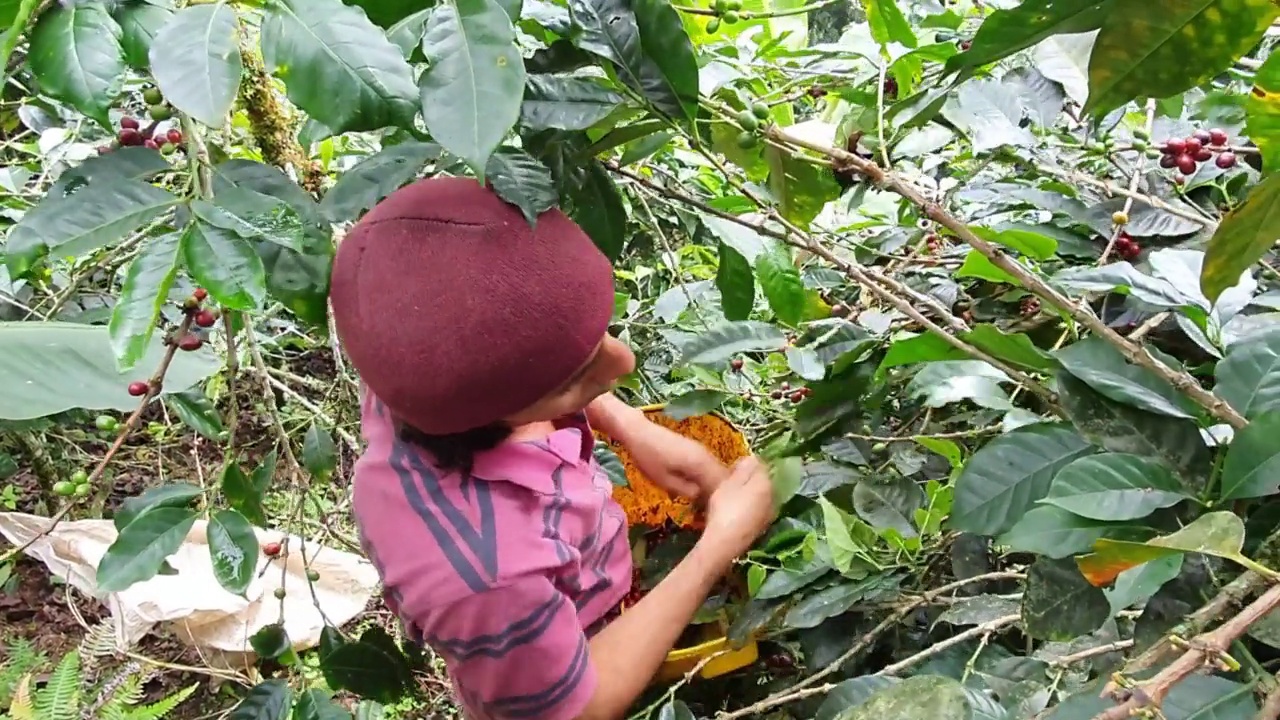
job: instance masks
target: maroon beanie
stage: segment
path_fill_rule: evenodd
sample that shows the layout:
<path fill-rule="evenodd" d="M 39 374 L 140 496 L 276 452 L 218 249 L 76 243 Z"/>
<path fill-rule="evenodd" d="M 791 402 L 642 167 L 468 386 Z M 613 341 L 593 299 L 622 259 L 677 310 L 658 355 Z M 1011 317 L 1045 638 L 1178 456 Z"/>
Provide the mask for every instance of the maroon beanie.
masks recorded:
<path fill-rule="evenodd" d="M 607 331 L 614 303 L 612 267 L 607 259 L 576 224 L 557 209 L 543 213 L 532 229 L 519 211 L 470 178 L 429 178 L 399 189 L 373 208 L 342 240 L 333 265 L 330 298 L 339 340 L 363 381 L 399 418 L 426 434 L 452 434 L 489 424 L 524 409 L 565 383 L 589 358 Z"/>

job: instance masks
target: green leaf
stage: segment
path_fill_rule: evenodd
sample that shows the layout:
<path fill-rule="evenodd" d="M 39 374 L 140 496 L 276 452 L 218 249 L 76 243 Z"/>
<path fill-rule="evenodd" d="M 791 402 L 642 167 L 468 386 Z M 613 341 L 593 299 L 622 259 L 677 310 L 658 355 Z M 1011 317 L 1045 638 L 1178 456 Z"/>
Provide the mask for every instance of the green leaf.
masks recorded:
<path fill-rule="evenodd" d="M 124 527 L 115 540 L 107 549 L 97 567 L 97 589 L 103 592 L 118 592 L 155 576 L 167 558 L 179 549 L 195 521 L 196 513 L 189 509 L 177 507 L 158 507 L 146 511 Z"/>
<path fill-rule="evenodd" d="M 149 510 L 162 507 L 177 508 L 186 508 L 193 501 L 205 492 L 202 488 L 186 483 L 170 483 L 151 488 L 137 496 L 126 498 L 114 515 L 113 523 L 117 531 L 121 531 L 136 518 Z"/>
<path fill-rule="evenodd" d="M 197 217 L 210 225 L 230 232 L 247 240 L 266 240 L 297 251 L 306 251 L 309 243 L 303 221 L 289 205 L 282 200 L 240 187 L 225 188 L 211 202 L 194 198 L 190 203 L 191 209 Z"/>
<path fill-rule="evenodd" d="M 1101 627 L 1110 618 L 1110 605 L 1104 592 L 1089 583 L 1071 559 L 1038 558 L 1028 571 L 1022 607 L 1022 618 L 1025 631 L 1029 637 L 1045 640 L 1066 641 L 1091 633 Z"/>
<path fill-rule="evenodd" d="M 879 44 L 886 45 L 892 42 L 911 48 L 917 47 L 918 41 L 907 19 L 894 0 L 866 0 L 865 7 L 871 36 Z"/>
<path fill-rule="evenodd" d="M 308 430 L 304 439 L 303 450 L 303 464 L 314 479 L 323 482 L 329 480 L 337 465 L 337 449 L 328 430 L 313 422 Z"/>
<path fill-rule="evenodd" d="M 244 516 L 234 510 L 220 509 L 212 512 L 207 528 L 209 553 L 215 576 L 222 587 L 232 594 L 243 597 L 251 582 L 259 560 L 259 543 L 253 528 Z"/>
<path fill-rule="evenodd" d="M 726 320 L 735 321 L 746 320 L 750 315 L 755 303 L 755 277 L 750 263 L 737 249 L 722 241 L 719 245 L 719 258 L 715 283 L 721 295 L 721 309 Z"/>
<path fill-rule="evenodd" d="M 1266 413 L 1280 411 L 1280 331 L 1272 330 L 1231 346 L 1225 358 L 1216 365 L 1214 372 L 1215 380 L 1214 393 L 1246 417 L 1254 418 Z"/>
<path fill-rule="evenodd" d="M 139 253 L 129 265 L 121 292 L 113 309 L 108 326 L 112 349 L 118 369 L 122 371 L 132 368 L 144 354 L 151 340 L 161 308 L 167 298 L 178 269 L 181 234 L 168 233 L 145 241 Z"/>
<path fill-rule="evenodd" d="M 680 14 L 668 0 L 631 0 L 630 4 L 638 27 L 643 54 L 656 65 L 665 83 L 665 88 L 654 83 L 638 86 L 650 101 L 660 107 L 670 104 L 673 99 L 683 111 L 683 118 L 691 121 L 698 115 L 699 68 L 694 49 L 681 20 Z M 681 119 L 681 114 L 671 113 L 663 109 L 674 118 Z"/>
<path fill-rule="evenodd" d="M 896 475 L 881 481 L 865 480 L 854 486 L 853 493 L 854 509 L 858 516 L 878 531 L 892 529 L 905 538 L 916 538 L 918 534 L 912 519 L 916 510 L 924 506 L 925 500 L 923 492 L 911 479 L 901 475 Z"/>
<path fill-rule="evenodd" d="M 1135 2 L 1115 2 L 1093 46 L 1089 67 L 1089 97 L 1082 111 L 1099 117 L 1129 101 L 1141 97 L 1166 98 L 1203 84 L 1227 69 L 1259 41 L 1268 27 L 1280 14 L 1280 8 L 1268 0 L 1166 0 L 1157 14 Z"/>
<path fill-rule="evenodd" d="M 230 6 L 219 4 L 205 4 L 186 7 L 177 11 L 157 35 L 150 51 L 150 66 L 158 87 L 168 103 L 209 127 L 218 128 L 222 127 L 234 102 L 243 70 L 235 11 Z"/>
<path fill-rule="evenodd" d="M 841 573 L 848 573 L 866 552 L 867 548 L 850 531 L 851 526 L 861 525 L 861 521 L 849 515 L 824 497 L 819 497 L 818 502 L 821 508 L 827 544 L 830 549 L 832 565 Z"/>
<path fill-rule="evenodd" d="M 418 110 L 419 98 L 411 67 L 395 45 L 388 40 L 383 32 L 369 21 L 364 12 L 335 0 L 278 0 L 269 6 L 262 24 L 262 50 L 267 69 L 284 79 L 289 100 L 334 133 L 377 130 L 389 126 L 410 126 Z"/>
<path fill-rule="evenodd" d="M 276 659 L 288 652 L 292 648 L 287 632 L 281 623 L 273 623 L 263 627 L 249 638 L 250 644 L 256 654 L 262 659 Z"/>
<path fill-rule="evenodd" d="M 194 280 L 203 287 L 222 305 L 237 310 L 253 310 L 262 306 L 266 296 L 266 277 L 262 260 L 249 242 L 226 230 L 197 219 L 186 227 L 182 237 L 182 250 L 186 265 Z"/>
<path fill-rule="evenodd" d="M 778 320 L 788 325 L 795 326 L 803 319 L 806 301 L 804 284 L 788 250 L 781 245 L 772 245 L 768 250 L 757 257 L 755 263 L 755 272 L 761 288 L 770 306 Z"/>
<path fill-rule="evenodd" d="M 346 690 L 362 697 L 373 699 L 383 703 L 392 703 L 399 699 L 408 689 L 404 681 L 403 669 L 405 660 L 397 651 L 394 655 L 388 649 L 362 639 L 358 642 L 345 644 L 335 649 L 321 661 L 321 669 L 328 685 L 335 690 Z"/>
<path fill-rule="evenodd" d="M 1061 469 L 1054 478 L 1048 496 L 1042 501 L 1086 518 L 1103 521 L 1120 521 L 1144 518 L 1158 509 L 1170 507 L 1187 498 L 1169 469 L 1151 460 L 1137 456 L 1118 453 L 1105 453 L 1077 459 Z"/>
<path fill-rule="evenodd" d="M 680 700 L 671 700 L 663 705 L 659 711 L 658 720 L 696 720 L 696 717 L 684 702 Z"/>
<path fill-rule="evenodd" d="M 864 598 L 869 588 L 868 580 L 879 580 L 878 576 L 871 576 L 860 581 L 843 581 L 808 595 L 791 606 L 783 621 L 788 628 L 797 629 L 805 629 L 817 627 L 830 618 L 841 615 Z"/>
<path fill-rule="evenodd" d="M 204 437 L 214 441 L 220 441 L 220 435 L 223 429 L 222 423 L 216 407 L 204 393 L 197 388 L 166 396 L 165 400 L 167 405 L 178 417 L 182 422 Z"/>
<path fill-rule="evenodd" d="M 572 192 L 567 199 L 569 203 L 568 215 L 584 230 L 602 252 L 612 261 L 616 261 L 622 252 L 626 237 L 627 214 L 619 191 L 602 164 L 593 162 L 587 166 L 583 184 Z"/>
<path fill-rule="evenodd" d="M 351 720 L 351 713 L 333 701 L 324 691 L 317 689 L 310 689 L 301 694 L 294 706 L 292 720 Z"/>
<path fill-rule="evenodd" d="M 148 180 L 164 172 L 169 172 L 173 169 L 168 159 L 154 149 L 135 146 L 117 148 L 107 154 L 90 157 L 79 165 L 63 172 L 50 188 L 43 202 L 50 202 L 80 190 L 87 184 L 109 184 L 115 182 L 114 178 L 124 178 L 138 180 Z"/>
<path fill-rule="evenodd" d="M 729 396 L 719 391 L 701 389 L 688 392 L 671 399 L 663 408 L 663 413 L 674 420 L 679 421 L 692 417 L 706 414 L 718 409 Z"/>
<path fill-rule="evenodd" d="M 1057 240 L 1042 233 L 1034 226 L 1013 223 L 993 228 L 975 226 L 971 228 L 975 234 L 991 242 L 1012 249 L 1025 256 L 1040 260 L 1048 260 L 1056 254 L 1058 246 Z"/>
<path fill-rule="evenodd" d="M 917 675 L 877 691 L 864 702 L 840 714 L 838 720 L 919 720 L 926 717 L 932 720 L 971 720 L 970 706 L 963 686 L 954 679 L 937 675 Z"/>
<path fill-rule="evenodd" d="M 420 55 L 420 48 L 426 24 L 434 8 L 434 4 L 411 13 L 388 27 L 385 35 L 399 48 L 406 59 L 412 59 L 415 54 Z"/>
<path fill-rule="evenodd" d="M 1268 496 L 1280 492 L 1280 443 L 1275 442 L 1280 435 L 1280 413 L 1272 412 L 1255 417 L 1244 429 L 1236 431 L 1226 455 L 1221 477 L 1218 497 L 1220 502 Z"/>
<path fill-rule="evenodd" d="M 955 529 L 982 535 L 994 536 L 1009 530 L 1049 492 L 1053 478 L 1059 470 L 1078 458 L 1097 451 L 1067 425 L 1041 423 L 1020 428 L 997 438 L 986 444 L 971 457 L 956 480 L 950 525 Z"/>
<path fill-rule="evenodd" d="M 1262 155 L 1262 166 L 1269 170 L 1280 167 L 1280 54 L 1270 54 L 1257 71 L 1253 79 L 1254 85 L 1252 91 L 1243 98 L 1246 117 L 1245 134 L 1257 145 Z"/>
<path fill-rule="evenodd" d="M 78 256 L 116 242 L 154 220 L 179 202 L 179 197 L 142 181 L 118 177 L 107 177 L 101 182 L 92 183 L 67 196 L 49 198 L 30 211 L 10 230 L 9 242 L 14 242 L 18 235 L 29 234 L 48 247 L 51 253 L 62 256 Z"/>
<path fill-rule="evenodd" d="M 1243 274 L 1269 251 L 1280 235 L 1280 175 L 1271 175 L 1251 189 L 1245 201 L 1225 216 L 1207 245 L 1200 280 L 1200 289 L 1210 301 L 1216 301 L 1223 292 L 1239 283 Z"/>
<path fill-rule="evenodd" d="M 171 9 L 148 0 L 129 0 L 117 6 L 112 14 L 122 29 L 121 43 L 127 63 L 136 70 L 146 70 L 150 68 L 149 52 L 156 36 L 174 13 Z"/>
<path fill-rule="evenodd" d="M 1117 578 L 1113 587 L 1105 591 L 1112 609 L 1113 614 L 1139 603 L 1144 603 L 1149 599 L 1166 583 L 1178 576 L 1183 566 L 1184 556 L 1175 555 L 1154 560 L 1139 567 L 1124 571 Z"/>
<path fill-rule="evenodd" d="M 877 692 L 900 681 L 898 678 L 875 675 L 867 675 L 848 679 L 836 684 L 831 691 L 826 694 L 822 704 L 815 713 L 814 720 L 837 720 L 843 713 L 864 703 Z"/>
<path fill-rule="evenodd" d="M 427 161 L 439 155 L 439 145 L 410 141 L 385 148 L 375 154 L 364 157 L 361 161 L 341 174 L 336 184 L 326 192 L 320 203 L 321 211 L 333 222 L 352 222 L 389 194 L 419 177 Z"/>
<path fill-rule="evenodd" d="M 106 128 L 112 127 L 107 113 L 120 92 L 127 67 L 123 50 L 121 26 L 108 13 L 104 4 L 93 2 L 53 4 L 41 14 L 30 34 L 27 62 L 44 93 L 70 105 Z"/>
<path fill-rule="evenodd" d="M 1059 368 L 1059 363 L 1053 356 L 1037 347 L 1028 335 L 1020 333 L 1006 333 L 993 324 L 978 324 L 971 331 L 960 335 L 961 339 L 996 358 L 1019 368 L 1036 372 L 1049 372 Z"/>
<path fill-rule="evenodd" d="M 419 79 L 424 120 L 431 135 L 445 149 L 463 159 L 476 175 L 483 181 L 489 159 L 519 118 L 525 81 L 524 65 L 515 41 L 515 31 L 505 10 L 494 0 L 448 0 L 437 5 L 427 24 L 423 44 L 429 67 Z"/>
<path fill-rule="evenodd" d="M 785 350 L 788 369 L 803 379 L 810 381 L 818 381 L 823 379 L 825 375 L 825 368 L 818 354 L 813 348 L 789 346 Z"/>
<path fill-rule="evenodd" d="M 1112 582 L 1120 573 L 1144 563 L 1176 553 L 1200 553 L 1228 559 L 1257 571 L 1260 566 L 1242 555 L 1245 532 L 1244 521 L 1229 510 L 1205 513 L 1174 533 L 1140 543 L 1101 539 L 1095 543 L 1093 553 L 1077 558 L 1078 567 L 1093 584 L 1102 585 Z M 1262 568 L 1263 575 L 1272 572 Z"/>
<path fill-rule="evenodd" d="M 230 506 L 254 523 L 265 525 L 266 519 L 263 507 L 264 494 L 266 488 L 244 474 L 238 463 L 233 459 L 229 459 L 224 467 L 221 476 L 220 487 Z M 275 457 L 271 456 L 269 464 L 264 461 L 264 465 L 274 469 Z"/>
<path fill-rule="evenodd" d="M 1031 509 L 1006 532 L 998 538 L 998 543 L 1009 547 L 1015 551 L 1032 553 L 1052 558 L 1066 558 L 1088 550 L 1099 539 L 1105 536 L 1114 525 L 1080 517 L 1058 507 L 1049 505 L 1040 505 Z"/>
<path fill-rule="evenodd" d="M 740 321 L 721 324 L 691 338 L 681 347 L 680 364 L 695 364 L 712 365 L 724 363 L 734 356 L 746 352 L 779 350 L 786 346 L 786 338 L 776 326 L 757 321 Z"/>
<path fill-rule="evenodd" d="M 227 716 L 227 720 L 285 720 L 292 705 L 292 691 L 285 679 L 273 679 L 264 681 L 250 689 L 243 699 Z"/>
<path fill-rule="evenodd" d="M 554 75 L 529 75 L 526 79 L 523 102 L 520 108 L 520 123 L 526 130 L 537 131 L 552 129 L 569 131 L 584 130 L 604 119 L 624 101 L 622 97 L 589 78 Z"/>
<path fill-rule="evenodd" d="M 964 69 L 975 68 L 995 62 L 1034 45 L 1051 36 L 1082 33 L 1098 29 L 1111 8 L 1112 0 L 1027 0 L 1010 9 L 997 9 L 986 18 L 973 38 L 969 49 L 948 59 L 944 70 L 948 74 Z"/>
<path fill-rule="evenodd" d="M 496 194 L 506 202 L 517 206 L 531 226 L 535 224 L 538 216 L 557 205 L 558 196 L 550 170 L 545 165 L 521 150 L 504 146 L 489 158 L 486 175 Z"/>
<path fill-rule="evenodd" d="M 664 74 L 663 67 L 643 48 L 640 21 L 626 0 L 569 0 L 568 5 L 571 16 L 579 31 L 572 40 L 580 48 L 614 63 L 617 76 L 627 85 L 641 94 L 660 112 L 672 118 L 693 118 L 685 104 L 690 98 L 681 96 L 677 87 Z M 651 15 L 646 24 L 657 27 L 662 19 L 657 14 L 655 0 L 643 0 L 643 8 Z M 692 101 L 696 102 L 696 69 L 695 65 Z M 674 29 L 688 42 L 682 27 Z M 677 11 L 667 6 L 673 15 Z"/>
<path fill-rule="evenodd" d="M 1070 374 L 1060 372 L 1057 379 L 1061 407 L 1080 433 L 1090 441 L 1112 452 L 1133 454 L 1156 460 L 1172 470 L 1186 492 L 1196 494 L 1202 490 L 1210 472 L 1210 454 L 1200 434 L 1199 426 L 1193 420 L 1157 415 L 1104 397 Z"/>
<path fill-rule="evenodd" d="M 325 252 L 303 254 L 269 242 L 259 242 L 256 249 L 262 260 L 267 276 L 267 288 L 271 296 L 280 302 L 302 320 L 318 328 L 326 326 L 327 303 L 329 288 L 329 274 L 332 263 L 332 248 L 327 248 Z"/>
<path fill-rule="evenodd" d="M 1145 368 L 1129 363 L 1113 345 L 1099 337 L 1090 337 L 1053 353 L 1065 370 L 1101 394 L 1117 402 L 1124 403 L 1158 414 L 1184 418 L 1196 417 L 1188 409 L 1188 401 L 1166 381 Z M 1157 358 L 1173 366 L 1177 365 L 1176 361 L 1162 356 L 1157 350 L 1152 350 Z M 1170 370 L 1182 370 L 1171 366 Z"/>
<path fill-rule="evenodd" d="M 21 420 L 43 417 L 75 408 L 126 411 L 138 407 L 139 399 L 128 394 L 127 387 L 133 381 L 146 381 L 167 351 L 160 337 L 153 337 L 133 370 L 121 372 L 117 369 L 107 326 L 52 322 L 2 322 L 0 327 L 0 384 L 0 419 Z M 166 373 L 162 393 L 179 392 L 208 377 L 221 368 L 221 363 L 208 347 L 192 352 L 177 353 Z"/>
<path fill-rule="evenodd" d="M 593 454 L 597 462 L 605 472 L 613 485 L 620 487 L 627 487 L 629 483 L 626 473 L 626 469 L 621 460 L 608 444 L 597 440 L 593 450 Z"/>
<path fill-rule="evenodd" d="M 1006 271 L 996 265 L 984 255 L 975 249 L 968 252 L 960 268 L 955 271 L 954 276 L 958 278 L 964 278 L 969 277 L 982 279 L 990 282 L 1020 286 L 1018 279 Z"/>

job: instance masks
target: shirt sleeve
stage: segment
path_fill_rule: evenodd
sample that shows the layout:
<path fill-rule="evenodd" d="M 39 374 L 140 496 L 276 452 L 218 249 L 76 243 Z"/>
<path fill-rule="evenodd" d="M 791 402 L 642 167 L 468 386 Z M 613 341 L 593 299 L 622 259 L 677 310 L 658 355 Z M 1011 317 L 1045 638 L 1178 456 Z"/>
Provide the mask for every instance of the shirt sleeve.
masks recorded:
<path fill-rule="evenodd" d="M 572 601 L 543 576 L 532 576 L 471 596 L 432 613 L 424 629 L 426 643 L 447 661 L 458 693 L 470 710 L 493 720 L 572 720 L 583 711 L 595 690 L 597 679 L 589 657 L 587 639 Z"/>

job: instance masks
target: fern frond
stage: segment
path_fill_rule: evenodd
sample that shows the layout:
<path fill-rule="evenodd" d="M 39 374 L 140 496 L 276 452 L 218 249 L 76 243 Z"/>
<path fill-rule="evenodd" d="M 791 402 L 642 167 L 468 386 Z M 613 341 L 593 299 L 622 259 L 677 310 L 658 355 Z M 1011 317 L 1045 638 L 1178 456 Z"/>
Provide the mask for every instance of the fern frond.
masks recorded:
<path fill-rule="evenodd" d="M 49 678 L 45 686 L 35 697 L 35 709 L 41 720 L 78 720 L 81 695 L 79 653 L 73 649 L 64 656 Z"/>
<path fill-rule="evenodd" d="M 29 674 L 22 677 L 15 687 L 9 709 L 12 720 L 35 720 L 35 708 L 32 701 L 30 687 L 32 676 Z"/>
<path fill-rule="evenodd" d="M 80 642 L 78 647 L 81 660 L 81 669 L 82 685 L 88 685 L 96 679 L 99 669 L 99 658 L 116 656 L 116 642 L 113 625 L 110 620 L 104 620 L 90 628 Z"/>
<path fill-rule="evenodd" d="M 12 693 L 17 684 L 28 674 L 47 663 L 48 659 L 43 653 L 39 652 L 31 641 L 24 639 L 15 639 L 6 646 L 8 657 L 4 664 L 0 666 L 0 706 L 5 706 L 10 702 Z"/>
<path fill-rule="evenodd" d="M 198 687 L 198 682 L 154 703 L 136 709 L 126 715 L 124 720 L 161 720 L 170 712 L 192 695 Z"/>
<path fill-rule="evenodd" d="M 92 705 L 84 710 L 82 720 L 122 720 L 126 717 L 128 708 L 138 703 L 143 698 L 143 685 L 145 681 L 139 663 L 131 661 L 98 687 L 96 691 L 97 698 Z"/>

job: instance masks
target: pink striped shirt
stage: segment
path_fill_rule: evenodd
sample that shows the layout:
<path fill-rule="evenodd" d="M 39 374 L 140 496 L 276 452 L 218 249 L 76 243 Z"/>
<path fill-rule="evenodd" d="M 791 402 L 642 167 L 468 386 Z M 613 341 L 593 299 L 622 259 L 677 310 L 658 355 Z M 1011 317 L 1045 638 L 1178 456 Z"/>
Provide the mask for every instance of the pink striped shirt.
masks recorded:
<path fill-rule="evenodd" d="M 612 484 L 592 456 L 593 439 L 584 417 L 575 418 L 541 441 L 509 442 L 477 455 L 470 474 L 439 470 L 426 452 L 399 440 L 386 407 L 367 391 L 362 403 L 362 430 L 368 447 L 355 466 L 353 509 L 364 549 L 381 574 L 387 605 L 397 613 L 410 636 L 434 649 L 445 661 L 458 698 L 470 719 L 568 720 L 579 715 L 592 695 L 598 680 L 589 661 L 587 630 L 614 608 L 630 589 L 631 561 L 625 514 L 611 496 Z"/>

